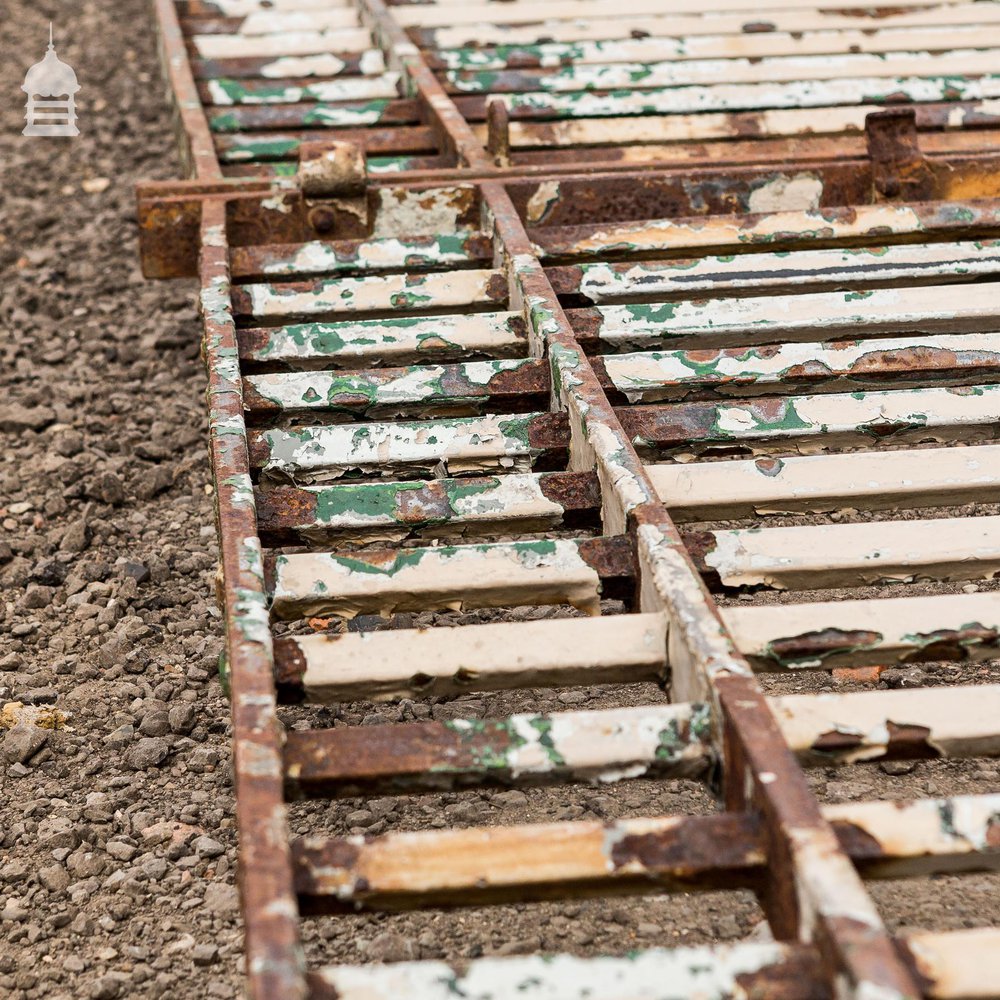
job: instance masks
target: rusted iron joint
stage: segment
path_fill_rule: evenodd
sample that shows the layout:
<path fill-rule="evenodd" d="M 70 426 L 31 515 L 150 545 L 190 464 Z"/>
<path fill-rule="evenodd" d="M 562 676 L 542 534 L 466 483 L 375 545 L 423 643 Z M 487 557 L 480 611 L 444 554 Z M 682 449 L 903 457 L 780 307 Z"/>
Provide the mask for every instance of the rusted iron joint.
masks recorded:
<path fill-rule="evenodd" d="M 915 109 L 899 107 L 872 113 L 866 116 L 865 127 L 868 152 L 871 160 L 873 186 L 877 196 L 885 199 L 926 200 L 934 197 L 935 183 L 932 168 L 920 150 Z"/>
<path fill-rule="evenodd" d="M 368 220 L 366 163 L 364 151 L 355 143 L 336 141 L 323 142 L 304 142 L 300 144 L 297 181 L 302 197 L 309 209 L 308 221 L 319 234 L 329 234 L 334 230 L 338 212 L 347 212 L 357 217 L 367 229 Z"/>
<path fill-rule="evenodd" d="M 508 108 L 501 97 L 492 97 L 486 103 L 487 135 L 487 149 L 496 167 L 509 167 L 511 163 L 510 122 Z"/>

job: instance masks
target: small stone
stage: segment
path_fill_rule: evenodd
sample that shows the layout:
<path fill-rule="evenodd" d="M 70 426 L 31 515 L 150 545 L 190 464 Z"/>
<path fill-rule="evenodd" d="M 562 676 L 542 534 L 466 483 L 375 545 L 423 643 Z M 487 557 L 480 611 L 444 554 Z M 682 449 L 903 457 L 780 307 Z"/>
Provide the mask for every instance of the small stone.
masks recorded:
<path fill-rule="evenodd" d="M 136 482 L 136 494 L 139 500 L 147 501 L 154 498 L 171 487 L 173 482 L 173 475 L 170 467 L 160 465 L 147 470 L 140 475 Z"/>
<path fill-rule="evenodd" d="M 70 877 L 66 870 L 58 864 L 41 868 L 38 872 L 38 878 L 42 885 L 51 892 L 59 892 L 65 890 L 70 883 Z"/>
<path fill-rule="evenodd" d="M 151 576 L 151 571 L 149 566 L 142 562 L 127 562 L 124 566 L 124 572 L 127 577 L 130 577 L 140 584 L 148 582 Z"/>
<path fill-rule="evenodd" d="M 962 589 L 963 593 L 969 594 L 979 592 L 979 586 L 970 582 L 969 584 L 963 585 Z"/>
<path fill-rule="evenodd" d="M 207 966 L 212 964 L 218 959 L 218 949 L 215 945 L 209 944 L 201 944 L 195 946 L 191 951 L 191 958 L 195 965 L 202 966 Z"/>
<path fill-rule="evenodd" d="M 5 760 L 12 764 L 25 764 L 39 751 L 44 747 L 48 739 L 48 731 L 37 727 L 29 723 L 19 723 L 7 732 L 0 750 Z"/>
<path fill-rule="evenodd" d="M 120 841 L 109 841 L 105 848 L 106 852 L 113 858 L 120 861 L 127 862 L 131 861 L 137 853 L 137 849 L 131 845 Z"/>
<path fill-rule="evenodd" d="M 164 762 L 169 753 L 169 746 L 163 738 L 142 738 L 129 751 L 126 756 L 126 764 L 133 770 L 143 770 L 149 767 L 157 766 Z"/>
<path fill-rule="evenodd" d="M 120 477 L 113 472 L 107 471 L 97 476 L 92 483 L 88 491 L 88 495 L 95 499 L 112 506 L 119 506 L 124 502 L 126 497 L 123 483 Z"/>
<path fill-rule="evenodd" d="M 113 807 L 107 794 L 102 792 L 87 793 L 83 814 L 86 819 L 98 823 L 109 823 L 113 816 Z"/>
<path fill-rule="evenodd" d="M 135 732 L 134 727 L 130 724 L 124 724 L 111 732 L 105 739 L 105 743 L 112 748 L 119 748 L 131 744 L 134 738 Z"/>
<path fill-rule="evenodd" d="M 639 937 L 656 937 L 662 934 L 662 928 L 659 924 L 645 922 L 637 924 L 636 932 Z"/>
<path fill-rule="evenodd" d="M 86 519 L 80 518 L 70 524 L 64 533 L 59 545 L 60 551 L 75 553 L 83 552 L 88 546 L 90 538 L 89 528 Z"/>
<path fill-rule="evenodd" d="M 51 851 L 59 849 L 75 849 L 79 843 L 79 836 L 73 824 L 68 818 L 61 816 L 51 816 L 42 820 L 39 824 L 37 834 L 38 841 L 41 847 Z"/>
<path fill-rule="evenodd" d="M 913 760 L 887 760 L 879 763 L 879 769 L 884 773 L 888 775 L 895 776 L 912 773 L 916 767 L 917 762 Z"/>
<path fill-rule="evenodd" d="M 15 433 L 25 430 L 40 430 L 54 422 L 57 414 L 51 409 L 43 406 L 29 407 L 14 403 L 0 407 L 0 432 Z"/>
<path fill-rule="evenodd" d="M 123 984 L 117 976 L 113 976 L 109 974 L 101 977 L 92 984 L 90 992 L 90 997 L 94 1000 L 115 1000 L 123 994 Z"/>
<path fill-rule="evenodd" d="M 81 182 L 81 189 L 88 194 L 100 194 L 107 190 L 111 184 L 111 180 L 106 177 L 99 176 L 86 179 Z"/>
<path fill-rule="evenodd" d="M 193 729 L 196 721 L 196 715 L 194 707 L 189 703 L 178 703 L 171 708 L 168 713 L 168 722 L 170 730 L 175 733 L 185 735 Z"/>
<path fill-rule="evenodd" d="M 225 853 L 225 848 L 223 844 L 207 836 L 201 836 L 194 839 L 193 846 L 199 856 L 210 858 L 217 857 Z"/>
<path fill-rule="evenodd" d="M 54 594 L 53 588 L 36 584 L 29 584 L 27 590 L 19 603 L 22 610 L 40 610 L 47 607 L 51 604 Z"/>
<path fill-rule="evenodd" d="M 236 912 L 239 903 L 238 892 L 235 886 L 222 883 L 212 882 L 205 888 L 204 901 L 205 907 L 212 912 L 222 914 Z"/>
<path fill-rule="evenodd" d="M 524 792 L 515 789 L 512 789 L 494 794 L 492 798 L 493 802 L 503 806 L 519 806 L 526 805 L 528 801 L 528 797 Z"/>
<path fill-rule="evenodd" d="M 28 909 L 18 900 L 10 897 L 0 913 L 0 920 L 7 922 L 21 922 L 28 918 Z"/>
<path fill-rule="evenodd" d="M 361 809 L 353 811 L 347 814 L 346 821 L 349 826 L 356 827 L 367 827 L 372 825 L 377 819 L 371 811 Z"/>
<path fill-rule="evenodd" d="M 22 882 L 27 878 L 29 871 L 28 866 L 24 861 L 16 860 L 12 860 L 0 868 L 0 881 L 9 884 L 16 884 Z"/>
<path fill-rule="evenodd" d="M 398 962 L 416 959 L 418 955 L 418 947 L 415 941 L 400 934 L 390 932 L 386 932 L 378 935 L 368 943 L 366 951 L 367 957 L 374 961 L 381 962 Z"/>
<path fill-rule="evenodd" d="M 157 737 L 166 735 L 170 729 L 167 712 L 162 711 L 152 711 L 146 713 L 143 717 L 139 727 L 139 732 L 148 737 Z"/>
<path fill-rule="evenodd" d="M 69 570 L 67 564 L 55 559 L 48 559 L 39 562 L 32 570 L 31 577 L 35 582 L 48 587 L 58 587 L 66 580 Z"/>
<path fill-rule="evenodd" d="M 64 457 L 72 457 L 80 453 L 83 449 L 84 444 L 82 435 L 78 432 L 72 429 L 68 429 L 56 435 L 53 445 L 54 450 L 60 455 Z"/>
<path fill-rule="evenodd" d="M 67 863 L 70 872 L 80 879 L 100 876 L 105 871 L 106 863 L 103 857 L 97 853 L 80 848 L 69 857 Z"/>
<path fill-rule="evenodd" d="M 901 688 L 913 688 L 925 686 L 927 679 L 926 673 L 918 667 L 910 667 L 908 668 L 893 668 L 885 670 L 882 674 L 880 680 L 890 688 L 896 689 Z"/>

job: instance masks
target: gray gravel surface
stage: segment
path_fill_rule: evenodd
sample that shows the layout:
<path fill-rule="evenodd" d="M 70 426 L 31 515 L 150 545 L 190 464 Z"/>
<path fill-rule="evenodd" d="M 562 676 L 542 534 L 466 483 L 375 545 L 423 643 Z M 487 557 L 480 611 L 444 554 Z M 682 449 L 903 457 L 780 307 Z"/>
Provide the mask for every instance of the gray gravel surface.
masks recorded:
<path fill-rule="evenodd" d="M 133 187 L 138 179 L 177 176 L 171 127 L 155 56 L 150 2 L 139 0 L 74 5 L 16 0 L 1 6 L 5 53 L 0 63 L 0 439 L 0 705 L 7 706 L 0 731 L 0 995 L 13 1000 L 134 997 L 234 997 L 241 987 L 241 940 L 234 883 L 235 835 L 229 770 L 228 707 L 214 674 L 219 648 L 218 614 L 211 597 L 216 558 L 193 284 L 147 283 L 138 268 Z M 28 66 L 43 55 L 51 17 L 60 55 L 78 71 L 79 139 L 23 138 L 21 79 Z M 54 730 L 17 722 L 30 708 L 47 713 Z"/>

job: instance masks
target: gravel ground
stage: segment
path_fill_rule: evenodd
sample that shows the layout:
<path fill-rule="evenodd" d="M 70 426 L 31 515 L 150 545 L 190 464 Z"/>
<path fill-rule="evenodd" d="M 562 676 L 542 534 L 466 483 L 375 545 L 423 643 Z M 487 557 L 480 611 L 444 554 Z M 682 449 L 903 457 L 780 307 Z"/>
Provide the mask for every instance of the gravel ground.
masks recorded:
<path fill-rule="evenodd" d="M 3 11 L 7 56 L 1 65 L 0 224 L 0 436 L 0 782 L 0 995 L 16 998 L 233 997 L 242 988 L 241 941 L 234 884 L 235 837 L 229 767 L 228 707 L 214 674 L 221 634 L 213 594 L 215 543 L 193 285 L 144 282 L 137 266 L 133 188 L 136 179 L 177 176 L 171 128 L 157 71 L 149 0 L 83 4 L 70 20 L 60 4 L 12 0 Z M 565 950 L 580 954 L 619 953 L 636 946 L 738 939 L 759 931 L 761 911 L 747 893 L 515 905 L 449 913 L 362 914 L 305 923 L 306 952 L 313 961 L 370 961 Z M 293 832 L 351 833 L 709 811 L 714 801 L 697 783 L 637 781 L 607 787 L 458 792 L 450 795 L 294 804 L 289 812 Z M 282 713 L 290 726 L 358 725 L 426 717 L 495 716 L 517 711 L 609 706 L 663 698 L 651 684 L 626 687 L 472 695 L 448 702 L 289 708 Z M 825 801 L 998 790 L 994 762 L 924 762 L 813 773 L 812 780 Z M 1000 893 L 995 875 L 889 883 L 874 890 L 890 926 L 962 927 L 995 921 Z M 21 138 L 23 71 L 42 55 L 51 16 L 60 53 L 80 75 L 80 138 L 71 140 Z M 929 667 L 884 674 L 881 686 L 994 680 L 995 669 Z M 768 679 L 769 690 L 850 688 L 819 673 L 800 680 Z M 52 720 L 50 730 L 18 724 L 40 713 Z"/>
<path fill-rule="evenodd" d="M 0 67 L 0 164 L 0 382 L 0 702 L 6 727 L 37 705 L 56 719 L 57 730 L 0 728 L 0 996 L 20 998 L 234 997 L 241 987 L 241 940 L 234 883 L 235 837 L 229 769 L 228 707 L 214 674 L 220 646 L 218 614 L 211 597 L 216 558 L 193 284 L 146 283 L 138 269 L 133 186 L 138 179 L 177 176 L 170 119 L 159 78 L 149 0 L 73 5 L 16 1 L 0 5 L 5 51 Z M 79 74 L 79 139 L 24 138 L 21 84 L 26 68 L 43 56 L 51 17 L 59 53 Z"/>

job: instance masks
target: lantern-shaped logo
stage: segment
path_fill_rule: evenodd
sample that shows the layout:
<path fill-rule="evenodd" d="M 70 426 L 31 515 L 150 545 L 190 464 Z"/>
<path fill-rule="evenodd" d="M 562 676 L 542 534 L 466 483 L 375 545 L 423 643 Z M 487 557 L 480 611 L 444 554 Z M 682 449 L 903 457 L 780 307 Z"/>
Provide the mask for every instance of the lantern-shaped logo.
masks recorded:
<path fill-rule="evenodd" d="M 76 136 L 80 133 L 76 125 L 75 95 L 80 89 L 74 70 L 58 58 L 52 40 L 52 28 L 50 23 L 50 41 L 44 58 L 29 69 L 21 89 L 28 95 L 25 115 L 27 123 L 21 134 L 27 136 Z"/>

